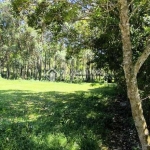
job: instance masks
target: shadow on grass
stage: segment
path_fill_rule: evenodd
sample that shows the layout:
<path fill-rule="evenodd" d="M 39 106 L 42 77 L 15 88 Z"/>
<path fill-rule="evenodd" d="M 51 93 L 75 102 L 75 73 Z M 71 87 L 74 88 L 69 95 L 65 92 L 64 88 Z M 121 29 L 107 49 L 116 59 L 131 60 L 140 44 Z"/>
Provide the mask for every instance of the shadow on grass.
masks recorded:
<path fill-rule="evenodd" d="M 112 149 L 119 148 L 123 150 L 132 149 L 137 146 L 137 137 L 132 121 L 131 113 L 129 108 L 124 108 L 120 107 L 119 102 L 115 98 L 115 87 L 104 87 L 102 88 L 96 88 L 93 90 L 89 90 L 89 92 L 85 92 L 79 91 L 75 93 L 61 93 L 53 91 L 49 92 L 39 93 L 31 93 L 28 91 L 0 91 L 0 146 L 2 150 L 6 149 L 13 150 L 82 150 L 99 150 L 103 149 L 106 150 Z M 115 113 L 118 108 L 119 113 Z"/>

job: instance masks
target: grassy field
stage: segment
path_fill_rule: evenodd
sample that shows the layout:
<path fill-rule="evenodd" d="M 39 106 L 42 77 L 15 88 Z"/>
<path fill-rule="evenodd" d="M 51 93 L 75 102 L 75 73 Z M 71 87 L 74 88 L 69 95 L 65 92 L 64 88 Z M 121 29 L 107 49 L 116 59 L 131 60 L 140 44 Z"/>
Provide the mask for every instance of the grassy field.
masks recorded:
<path fill-rule="evenodd" d="M 113 121 L 114 115 L 112 102 L 114 97 L 116 93 L 115 88 L 112 84 L 108 85 L 92 84 L 88 83 L 78 84 L 64 83 L 42 82 L 38 81 L 8 80 L 0 79 L 0 150 L 108 150 L 111 142 L 110 137 L 112 134 Z"/>

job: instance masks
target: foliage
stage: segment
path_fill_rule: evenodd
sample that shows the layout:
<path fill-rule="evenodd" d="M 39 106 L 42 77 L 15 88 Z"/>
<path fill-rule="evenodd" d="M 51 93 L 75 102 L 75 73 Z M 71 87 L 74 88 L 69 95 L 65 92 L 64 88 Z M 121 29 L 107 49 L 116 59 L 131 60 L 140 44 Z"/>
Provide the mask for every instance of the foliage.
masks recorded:
<path fill-rule="evenodd" d="M 24 11 L 35 10 L 35 8 L 31 7 L 28 8 L 27 5 L 29 1 L 21 6 L 22 1 L 18 2 L 14 0 L 11 7 L 10 3 L 3 2 L 1 6 L 2 10 L 1 19 L 1 23 L 6 22 L 0 26 L 4 29 L 1 36 L 3 42 L 1 44 L 0 60 L 1 66 L 0 70 L 3 77 L 9 79 L 15 79 L 19 78 L 30 79 L 36 79 L 43 80 L 47 79 L 45 76 L 46 72 L 54 67 L 58 72 L 66 71 L 64 73 L 69 75 L 71 79 L 71 72 L 83 72 L 85 75 L 86 69 L 86 65 L 91 61 L 93 55 L 91 51 L 90 61 L 89 61 L 87 56 L 86 56 L 89 50 L 89 46 L 88 42 L 90 38 L 90 32 L 89 25 L 88 21 L 84 20 L 77 21 L 74 23 L 69 22 L 69 23 L 65 22 L 60 32 L 59 31 L 59 36 L 54 36 L 53 31 L 49 27 L 54 24 L 46 25 L 41 31 L 38 26 L 36 30 L 31 27 L 29 27 L 27 23 L 29 20 L 27 19 L 29 15 L 33 14 L 34 11 L 29 13 L 25 13 Z M 15 11 L 17 4 L 20 11 L 16 10 L 16 14 L 20 12 L 20 16 L 14 17 L 12 11 L 12 6 Z M 36 6 L 37 10 L 41 3 L 39 2 L 34 5 L 30 6 Z M 4 26 L 11 22 L 11 27 Z M 10 13 L 5 13 L 5 8 Z M 74 66 L 71 66 L 71 63 L 74 63 Z M 64 77 L 63 81 L 64 80 L 68 77 Z M 10 18 L 8 20 L 4 18 Z"/>
<path fill-rule="evenodd" d="M 122 51 L 121 34 L 119 28 L 119 17 L 118 15 L 119 13 L 115 3 L 111 4 L 111 2 L 107 2 L 109 3 L 104 7 L 103 8 L 101 4 L 95 6 L 95 8 L 90 25 L 92 29 L 95 33 L 92 39 L 93 39 L 93 47 L 95 55 L 95 60 L 97 63 L 97 67 L 104 68 L 107 70 L 111 70 L 115 72 L 114 74 L 115 76 L 115 82 L 117 82 L 119 86 L 119 88 L 125 86 L 125 80 L 123 72 L 122 63 Z M 139 2 L 133 3 L 131 3 L 130 8 L 130 12 L 131 16 L 130 21 L 131 27 L 130 27 L 133 56 L 133 60 L 136 61 L 137 57 L 140 56 L 144 49 L 146 44 L 147 38 L 148 37 L 149 37 L 148 27 L 149 21 L 148 20 L 149 13 L 148 8 L 149 4 L 147 0 L 144 2 L 139 4 Z M 146 93 L 148 92 L 149 82 L 149 74 L 147 66 L 149 59 L 147 61 L 142 68 L 138 76 L 138 80 L 140 89 L 145 91 Z M 108 8 L 111 6 L 112 4 L 112 8 Z M 140 6 L 140 9 L 136 9 Z M 136 13 L 133 12 L 136 11 Z"/>
<path fill-rule="evenodd" d="M 68 1 L 64 0 L 66 1 L 50 2 L 42 1 L 35 4 L 35 10 L 31 13 L 27 13 L 27 16 L 31 19 L 29 19 L 33 27 L 42 25 L 42 28 L 47 27 L 52 31 L 50 32 L 56 31 L 57 34 L 61 32 L 61 36 L 65 37 L 66 44 L 69 45 L 68 50 L 71 54 L 76 51 L 76 47 L 78 44 L 77 51 L 84 47 L 92 46 L 94 50 L 95 56 L 95 60 L 99 67 L 107 67 L 111 70 L 115 70 L 116 71 L 121 70 L 122 56 L 121 47 L 122 47 L 121 43 L 121 39 L 119 27 L 119 15 L 118 17 L 119 12 L 117 7 L 117 3 L 115 0 L 113 3 L 110 1 L 97 0 L 93 1 Z M 148 8 L 147 1 L 140 2 L 136 2 L 131 4 L 130 8 L 131 18 L 131 30 L 133 47 L 134 57 L 135 60 L 142 50 L 144 46 L 144 42 L 148 32 Z M 133 13 L 136 8 L 140 3 L 140 9 L 138 9 L 136 14 Z M 28 10 L 30 7 L 28 9 L 23 7 L 25 5 L 22 2 L 23 8 L 21 11 Z M 34 24 L 34 21 L 38 20 L 39 19 L 42 21 L 39 21 Z M 37 19 L 32 19 L 32 14 L 35 17 L 33 17 Z M 17 0 L 11 4 L 17 3 Z M 18 2 L 18 8 L 21 3 Z M 140 24 L 144 21 L 144 25 Z M 55 29 L 55 26 L 59 30 Z M 84 26 L 87 24 L 86 28 Z M 16 8 L 13 9 L 16 10 Z"/>
<path fill-rule="evenodd" d="M 67 1 L 68 0 L 54 2 L 52 1 L 46 1 L 44 0 L 35 2 L 33 1 L 18 1 L 16 0 L 12 2 L 12 4 L 13 8 L 17 14 L 26 12 L 25 13 L 26 17 L 27 15 L 29 25 L 30 25 L 36 28 L 40 28 L 43 29 L 43 26 L 48 25 L 49 25 L 54 22 L 53 27 L 54 29 L 58 31 L 60 31 L 62 26 L 64 22 L 67 22 L 74 18 L 75 18 L 77 11 L 77 5 L 74 4 Z M 25 6 L 29 5 L 28 6 L 28 7 Z M 71 6 L 71 10 L 70 8 Z"/>

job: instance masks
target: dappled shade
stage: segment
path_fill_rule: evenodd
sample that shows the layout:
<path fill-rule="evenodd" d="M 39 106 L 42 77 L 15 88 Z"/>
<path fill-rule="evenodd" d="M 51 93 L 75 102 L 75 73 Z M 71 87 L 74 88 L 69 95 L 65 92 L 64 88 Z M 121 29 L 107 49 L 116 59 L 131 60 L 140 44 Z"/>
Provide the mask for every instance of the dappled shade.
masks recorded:
<path fill-rule="evenodd" d="M 6 90 L 0 91 L 0 116 L 1 120 L 0 125 L 0 147 L 3 149 L 7 149 L 24 150 L 29 149 L 36 150 L 40 149 L 45 150 L 58 150 L 62 149 L 67 150 L 88 150 L 109 149 L 120 148 L 124 150 L 128 148 L 130 149 L 138 146 L 136 132 L 133 124 L 131 115 L 130 108 L 126 107 L 120 107 L 120 103 L 115 99 L 115 87 L 104 87 L 92 89 L 87 92 L 78 91 L 74 93 L 67 93 L 51 91 L 47 92 L 31 93 L 28 91 L 17 91 Z"/>

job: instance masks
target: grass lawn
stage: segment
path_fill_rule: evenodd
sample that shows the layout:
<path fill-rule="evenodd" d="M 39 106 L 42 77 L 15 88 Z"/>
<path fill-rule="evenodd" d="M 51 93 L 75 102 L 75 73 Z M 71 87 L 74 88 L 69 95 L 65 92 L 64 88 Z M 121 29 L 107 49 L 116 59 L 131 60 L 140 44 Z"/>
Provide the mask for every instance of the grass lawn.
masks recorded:
<path fill-rule="evenodd" d="M 103 150 L 108 150 L 110 146 L 110 137 L 113 125 L 112 125 L 114 116 L 113 107 L 111 104 L 116 93 L 115 88 L 112 84 L 108 85 L 93 84 L 87 83 L 79 84 L 63 83 L 45 82 L 35 81 L 13 80 L 8 80 L 0 79 L 0 150 Z"/>
<path fill-rule="evenodd" d="M 41 92 L 47 92 L 51 91 L 60 92 L 70 93 L 80 91 L 84 92 L 85 90 L 86 92 L 91 89 L 95 89 L 95 88 L 100 86 L 101 85 L 99 84 L 83 83 L 79 84 L 75 84 L 59 82 L 45 82 L 30 80 L 10 80 L 0 79 L 0 90 L 16 90 L 32 92 L 36 93 Z M 108 84 L 104 84 L 100 87 L 108 86 Z"/>

